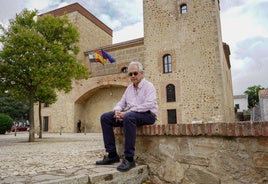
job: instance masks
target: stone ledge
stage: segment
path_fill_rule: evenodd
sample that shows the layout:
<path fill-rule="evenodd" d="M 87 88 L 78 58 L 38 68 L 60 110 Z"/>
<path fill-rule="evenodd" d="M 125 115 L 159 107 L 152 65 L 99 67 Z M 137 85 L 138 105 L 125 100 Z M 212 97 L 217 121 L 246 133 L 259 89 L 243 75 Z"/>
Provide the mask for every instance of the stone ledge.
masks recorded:
<path fill-rule="evenodd" d="M 146 165 L 139 165 L 134 168 L 126 172 L 120 172 L 115 169 L 115 170 L 108 172 L 104 173 L 100 173 L 92 175 L 89 176 L 89 179 L 88 184 L 115 184 L 113 183 L 120 184 L 134 184 L 141 183 L 148 178 L 148 169 Z"/>
<path fill-rule="evenodd" d="M 151 136 L 155 135 L 184 136 L 232 136 L 236 137 L 261 136 L 268 136 L 268 122 L 250 122 L 246 122 L 226 123 L 225 122 L 213 123 L 205 123 L 183 124 L 164 124 L 148 125 L 142 126 L 137 128 L 137 135 Z M 123 134 L 123 127 L 115 127 L 114 132 L 118 135 Z"/>
<path fill-rule="evenodd" d="M 136 167 L 126 172 L 118 172 L 114 166 L 110 167 L 110 169 L 103 169 L 103 167 L 108 167 L 106 166 L 99 166 L 98 172 L 94 174 L 86 174 L 86 173 L 79 175 L 69 177 L 67 176 L 57 177 L 51 178 L 47 181 L 40 181 L 36 180 L 36 182 L 29 182 L 29 183 L 50 184 L 71 184 L 75 183 L 80 184 L 128 184 L 134 184 L 141 183 L 147 179 L 148 177 L 148 169 L 146 165 L 137 165 Z M 49 175 L 44 175 L 46 176 L 42 176 L 43 178 Z M 28 183 L 27 180 L 26 183 Z"/>

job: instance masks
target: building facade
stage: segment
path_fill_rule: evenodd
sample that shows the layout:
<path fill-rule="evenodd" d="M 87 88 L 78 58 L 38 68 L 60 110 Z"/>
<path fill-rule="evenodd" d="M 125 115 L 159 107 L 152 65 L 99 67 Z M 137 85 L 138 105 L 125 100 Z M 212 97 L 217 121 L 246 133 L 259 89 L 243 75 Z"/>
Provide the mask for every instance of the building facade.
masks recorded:
<path fill-rule="evenodd" d="M 234 95 L 233 100 L 234 98 L 234 105 L 236 106 L 234 106 L 238 113 L 239 112 L 243 112 L 248 110 L 248 95 Z"/>
<path fill-rule="evenodd" d="M 73 90 L 67 94 L 59 92 L 57 102 L 47 107 L 42 108 L 45 131 L 56 132 L 62 129 L 66 132 L 76 132 L 76 123 L 80 118 L 82 122 L 82 130 L 89 132 L 100 132 L 99 117 L 103 112 L 112 110 L 113 106 L 119 101 L 125 89 L 130 84 L 126 68 L 131 61 L 139 61 L 143 63 L 145 70 L 145 77 L 156 86 L 159 111 L 157 123 L 162 124 L 185 124 L 199 122 L 205 123 L 216 122 L 234 122 L 234 108 L 230 64 L 229 57 L 230 53 L 229 46 L 222 42 L 219 7 L 219 0 L 206 0 L 202 1 L 192 0 L 143 0 L 144 20 L 144 37 L 112 45 L 112 30 L 105 25 L 84 8 L 77 3 L 49 12 L 57 17 L 66 13 L 72 22 L 77 26 L 80 33 L 80 52 L 78 57 L 88 68 L 90 74 L 88 80 L 79 80 L 73 81 Z M 104 65 L 94 62 L 89 62 L 88 51 L 103 49 L 108 52 L 116 59 L 116 63 L 108 63 Z M 38 123 L 35 119 L 37 128 Z"/>
<path fill-rule="evenodd" d="M 268 121 L 268 89 L 263 89 L 265 90 L 260 90 L 258 96 L 259 94 L 259 103 L 260 109 L 261 113 L 260 111 L 261 117 L 261 121 Z"/>

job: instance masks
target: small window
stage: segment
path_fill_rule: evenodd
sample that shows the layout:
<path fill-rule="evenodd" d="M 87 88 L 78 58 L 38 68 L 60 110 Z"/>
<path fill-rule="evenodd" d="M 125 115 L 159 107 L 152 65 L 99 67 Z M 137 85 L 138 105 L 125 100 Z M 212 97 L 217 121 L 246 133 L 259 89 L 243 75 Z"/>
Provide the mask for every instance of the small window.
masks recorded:
<path fill-rule="evenodd" d="M 168 111 L 167 109 L 168 120 L 168 124 L 177 124 L 176 109 L 169 109 Z"/>
<path fill-rule="evenodd" d="M 235 108 L 238 109 L 240 109 L 239 104 L 235 104 Z"/>
<path fill-rule="evenodd" d="M 49 117 L 48 116 L 44 116 L 43 119 L 43 131 L 47 131 L 46 132 L 48 131 L 49 123 Z"/>
<path fill-rule="evenodd" d="M 172 66 L 171 55 L 167 54 L 168 55 L 164 55 L 163 58 L 163 69 L 164 73 L 171 73 L 172 71 Z"/>
<path fill-rule="evenodd" d="M 127 73 L 128 72 L 128 68 L 127 67 L 123 67 L 122 69 L 121 67 L 121 72 L 123 73 Z"/>
<path fill-rule="evenodd" d="M 187 13 L 187 5 L 186 4 L 182 4 L 180 7 L 180 13 L 183 14 Z"/>
<path fill-rule="evenodd" d="M 172 84 L 168 84 L 166 87 L 167 102 L 175 102 L 176 101 L 175 90 L 175 86 Z"/>
<path fill-rule="evenodd" d="M 44 107 L 49 107 L 49 104 L 48 103 L 44 103 Z"/>

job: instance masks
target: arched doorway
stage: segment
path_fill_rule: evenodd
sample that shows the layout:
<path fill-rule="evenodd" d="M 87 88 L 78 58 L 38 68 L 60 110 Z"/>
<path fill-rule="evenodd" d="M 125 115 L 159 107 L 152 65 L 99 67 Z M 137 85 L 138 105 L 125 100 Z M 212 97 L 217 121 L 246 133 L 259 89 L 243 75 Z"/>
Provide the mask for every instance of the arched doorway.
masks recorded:
<path fill-rule="evenodd" d="M 101 133 L 100 118 L 101 114 L 108 111 L 111 111 L 115 105 L 120 99 L 126 88 L 126 87 L 123 86 L 107 85 L 105 86 L 101 86 L 97 88 L 93 89 L 89 91 L 85 94 L 83 96 L 83 100 L 78 100 L 75 104 L 75 115 L 76 119 L 81 119 L 82 121 L 82 131 L 85 131 L 91 133 Z"/>

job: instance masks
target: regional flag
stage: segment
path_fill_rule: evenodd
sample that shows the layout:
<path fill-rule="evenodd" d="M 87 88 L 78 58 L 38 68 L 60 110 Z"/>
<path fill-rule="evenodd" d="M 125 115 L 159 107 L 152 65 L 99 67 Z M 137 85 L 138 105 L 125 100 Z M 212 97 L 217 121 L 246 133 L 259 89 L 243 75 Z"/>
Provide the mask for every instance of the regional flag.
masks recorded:
<path fill-rule="evenodd" d="M 102 53 L 103 52 L 98 51 L 94 51 L 95 55 L 95 61 L 98 62 L 99 62 L 104 65 L 107 61 L 107 60 L 103 58 Z"/>
<path fill-rule="evenodd" d="M 95 53 L 91 51 L 89 52 L 88 53 L 89 61 L 92 62 L 96 62 L 95 59 Z"/>
<path fill-rule="evenodd" d="M 114 63 L 116 61 L 115 58 L 114 58 L 108 53 L 102 49 L 101 48 L 102 56 L 103 58 L 109 60 L 110 63 Z"/>

